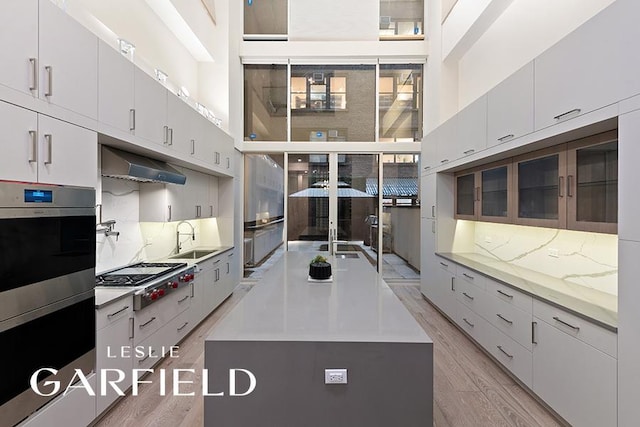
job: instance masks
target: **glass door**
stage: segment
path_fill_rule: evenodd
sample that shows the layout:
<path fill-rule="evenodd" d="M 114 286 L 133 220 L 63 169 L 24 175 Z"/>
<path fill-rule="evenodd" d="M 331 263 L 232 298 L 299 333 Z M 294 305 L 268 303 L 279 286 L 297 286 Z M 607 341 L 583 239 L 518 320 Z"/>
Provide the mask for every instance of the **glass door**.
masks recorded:
<path fill-rule="evenodd" d="M 287 251 L 297 251 L 338 253 L 343 257 L 363 256 L 377 267 L 377 251 L 378 199 L 379 156 L 374 154 L 342 154 L 334 153 L 312 154 L 297 154 L 289 153 L 287 161 Z"/>

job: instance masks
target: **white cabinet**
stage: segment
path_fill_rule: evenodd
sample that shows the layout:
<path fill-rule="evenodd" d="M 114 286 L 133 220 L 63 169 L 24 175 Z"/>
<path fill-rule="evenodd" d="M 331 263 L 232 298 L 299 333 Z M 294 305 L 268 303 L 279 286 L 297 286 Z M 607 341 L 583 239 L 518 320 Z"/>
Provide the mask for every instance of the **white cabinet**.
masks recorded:
<path fill-rule="evenodd" d="M 458 115 L 451 118 L 440 126 L 438 129 L 436 151 L 436 156 L 435 167 L 442 166 L 457 159 L 463 155 L 458 144 L 457 131 Z"/>
<path fill-rule="evenodd" d="M 167 146 L 171 146 L 171 133 L 167 124 L 168 104 L 168 92 L 166 88 L 139 68 L 134 68 L 134 82 L 135 128 L 135 135 L 151 142 Z"/>
<path fill-rule="evenodd" d="M 0 145 L 3 154 L 0 158 L 0 180 L 13 180 L 29 182 L 37 182 L 38 164 L 38 117 L 37 113 L 2 102 L 0 102 L 0 127 L 2 131 L 0 135 Z"/>
<path fill-rule="evenodd" d="M 616 1 L 535 59 L 535 126 L 537 130 L 614 103 L 630 96 L 640 93 L 640 81 L 637 77 L 640 72 L 640 57 L 632 53 L 637 51 L 636 43 L 640 36 L 640 28 L 637 24 L 637 18 L 640 14 L 640 2 L 628 0 Z"/>
<path fill-rule="evenodd" d="M 134 104 L 134 64 L 117 51 L 100 40 L 98 50 L 99 73 L 98 84 L 98 121 L 124 132 L 135 132 L 136 122 Z"/>
<path fill-rule="evenodd" d="M 640 109 L 620 116 L 618 132 L 619 140 L 618 148 L 619 152 L 618 159 L 618 229 L 619 239 L 640 241 L 640 223 L 636 215 L 640 210 L 640 200 L 637 196 L 637 184 L 640 180 L 640 169 L 637 165 L 637 159 L 640 159 L 640 125 Z"/>
<path fill-rule="evenodd" d="M 84 386 L 71 390 L 65 395 L 60 395 L 45 407 L 39 410 L 29 418 L 17 426 L 21 427 L 49 427 L 54 426 L 77 427 L 85 427 L 91 424 L 96 416 L 96 396 L 90 396 Z M 97 377 L 95 373 L 87 376 L 87 381 L 92 390 L 96 390 Z M 66 387 L 62 383 L 61 387 Z"/>
<path fill-rule="evenodd" d="M 4 155 L 0 157 L 0 179 L 78 186 L 95 187 L 97 179 L 97 136 L 94 132 L 24 109 L 0 102 L 0 124 L 3 130 L 0 140 Z"/>
<path fill-rule="evenodd" d="M 485 347 L 496 359 L 517 377 L 526 385 L 531 388 L 532 384 L 532 353 L 513 339 L 499 330 L 492 326 L 488 330 L 488 340 Z"/>
<path fill-rule="evenodd" d="M 421 166 L 421 174 L 423 175 L 428 173 L 432 171 L 437 165 L 437 143 L 439 132 L 440 132 L 438 127 L 424 137 L 421 146 L 420 164 Z"/>
<path fill-rule="evenodd" d="M 433 298 L 429 298 L 438 306 L 438 308 L 450 318 L 455 320 L 456 314 L 456 294 L 457 290 L 455 274 L 455 266 L 454 264 L 440 258 L 436 258 L 437 263 L 437 267 L 433 274 L 435 274 L 436 280 L 433 290 Z"/>
<path fill-rule="evenodd" d="M 616 410 L 617 400 L 617 360 L 538 318 L 534 317 L 536 323 L 535 342 L 533 349 L 533 391 L 573 426 L 615 426 L 617 418 Z"/>
<path fill-rule="evenodd" d="M 171 148 L 181 154 L 185 157 L 194 156 L 195 148 L 200 140 L 201 132 L 199 128 L 195 111 L 184 101 L 180 98 L 169 93 L 167 105 L 168 110 L 167 115 L 167 123 L 169 130 L 169 143 Z"/>
<path fill-rule="evenodd" d="M 208 183 L 208 196 L 209 204 L 208 209 L 203 216 L 217 217 L 219 213 L 219 178 L 215 176 L 209 176 Z"/>
<path fill-rule="evenodd" d="M 436 219 L 436 174 L 429 174 L 421 177 L 420 188 L 420 192 L 421 218 L 429 218 Z"/>
<path fill-rule="evenodd" d="M 39 0 L 39 97 L 48 102 L 97 120 L 98 96 L 98 38 L 55 5 L 49 0 Z"/>
<path fill-rule="evenodd" d="M 132 361 L 131 357 L 122 357 L 121 349 L 132 346 L 133 330 L 133 313 L 131 296 L 97 310 L 96 315 L 97 330 L 96 339 L 96 371 L 100 373 L 107 369 L 118 369 L 125 373 L 124 381 L 116 383 L 124 394 L 132 384 L 131 377 Z M 98 376 L 97 402 L 96 406 L 98 415 L 104 411 L 119 397 L 119 393 L 109 385 L 107 381 L 119 379 L 116 372 L 105 373 L 105 393 L 101 393 L 102 383 L 102 376 Z"/>
<path fill-rule="evenodd" d="M 456 118 L 456 127 L 455 148 L 454 157 L 459 158 L 476 153 L 486 148 L 487 144 L 487 95 L 483 95 L 459 112 Z"/>
<path fill-rule="evenodd" d="M 54 119 L 43 115 L 39 115 L 38 138 L 39 149 L 38 162 L 38 181 L 45 183 L 81 186 L 96 187 L 97 179 L 97 136 L 95 132 Z"/>
<path fill-rule="evenodd" d="M 487 138 L 487 146 L 489 147 L 500 144 L 530 133 L 534 131 L 534 64 L 530 62 L 498 85 L 488 93 Z"/>
<path fill-rule="evenodd" d="M 37 96 L 38 72 L 38 0 L 3 0 L 0 4 L 0 46 L 2 46 L 2 65 L 0 69 L 0 84 L 24 93 Z"/>

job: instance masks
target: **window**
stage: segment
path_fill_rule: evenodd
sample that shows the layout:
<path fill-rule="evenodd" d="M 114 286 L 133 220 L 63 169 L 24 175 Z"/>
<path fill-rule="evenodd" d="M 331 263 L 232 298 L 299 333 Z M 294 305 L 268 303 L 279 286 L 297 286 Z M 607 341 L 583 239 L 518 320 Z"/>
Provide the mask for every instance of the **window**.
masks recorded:
<path fill-rule="evenodd" d="M 244 0 L 244 40 L 286 40 L 288 31 L 288 0 Z"/>
<path fill-rule="evenodd" d="M 419 205 L 419 191 L 418 187 L 419 175 L 419 154 L 407 153 L 409 154 L 383 154 L 382 158 L 383 164 L 383 206 L 415 206 Z"/>
<path fill-rule="evenodd" d="M 422 137 L 422 123 L 423 119 L 422 100 L 422 65 L 380 65 L 379 92 L 379 128 L 380 142 L 405 142 L 420 141 Z"/>
<path fill-rule="evenodd" d="M 406 39 L 424 39 L 424 0 L 380 0 L 380 11 L 379 34 L 381 40 Z"/>
<path fill-rule="evenodd" d="M 326 66 L 304 65 L 292 65 L 291 69 L 290 90 L 291 114 L 291 141 L 354 141 L 369 142 L 375 140 L 375 65 Z"/>
<path fill-rule="evenodd" d="M 287 65 L 244 65 L 244 140 L 271 141 L 287 141 Z"/>

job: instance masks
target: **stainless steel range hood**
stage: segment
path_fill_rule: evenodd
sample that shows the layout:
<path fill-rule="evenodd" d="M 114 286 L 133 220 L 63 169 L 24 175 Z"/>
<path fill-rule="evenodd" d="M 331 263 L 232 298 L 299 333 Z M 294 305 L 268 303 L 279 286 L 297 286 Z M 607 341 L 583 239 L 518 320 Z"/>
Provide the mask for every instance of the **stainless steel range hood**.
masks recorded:
<path fill-rule="evenodd" d="M 101 159 L 102 168 L 101 175 L 107 177 L 125 179 L 143 182 L 154 182 L 184 185 L 187 177 L 164 162 L 155 160 L 142 156 L 105 146 L 102 146 Z"/>

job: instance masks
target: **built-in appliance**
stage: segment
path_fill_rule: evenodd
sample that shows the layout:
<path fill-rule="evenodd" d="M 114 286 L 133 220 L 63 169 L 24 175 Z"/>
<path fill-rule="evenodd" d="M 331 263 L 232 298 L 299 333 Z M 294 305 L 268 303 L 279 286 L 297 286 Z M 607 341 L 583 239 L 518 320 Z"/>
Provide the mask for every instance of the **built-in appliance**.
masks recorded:
<path fill-rule="evenodd" d="M 95 260 L 95 189 L 87 188 L 0 181 L 0 302 L 0 348 L 3 354 L 2 379 L 0 383 L 0 425 L 14 426 L 56 396 L 39 396 L 30 387 L 30 377 L 40 368 L 52 368 L 58 371 L 54 380 L 67 385 L 78 368 L 87 376 L 95 369 L 95 313 L 94 290 Z M 52 392 L 53 386 L 45 386 L 43 382 L 52 380 L 51 375 L 38 377 L 41 391 L 47 394 Z"/>
<path fill-rule="evenodd" d="M 164 162 L 105 146 L 102 146 L 101 155 L 101 172 L 102 176 L 125 179 L 143 182 L 153 182 L 177 184 L 182 185 L 186 183 L 186 176 Z"/>
<path fill-rule="evenodd" d="M 96 276 L 96 286 L 115 287 L 138 287 L 134 294 L 134 310 L 138 311 L 164 298 L 191 283 L 195 276 L 195 267 L 187 267 L 187 263 L 140 263 L 113 270 Z"/>

